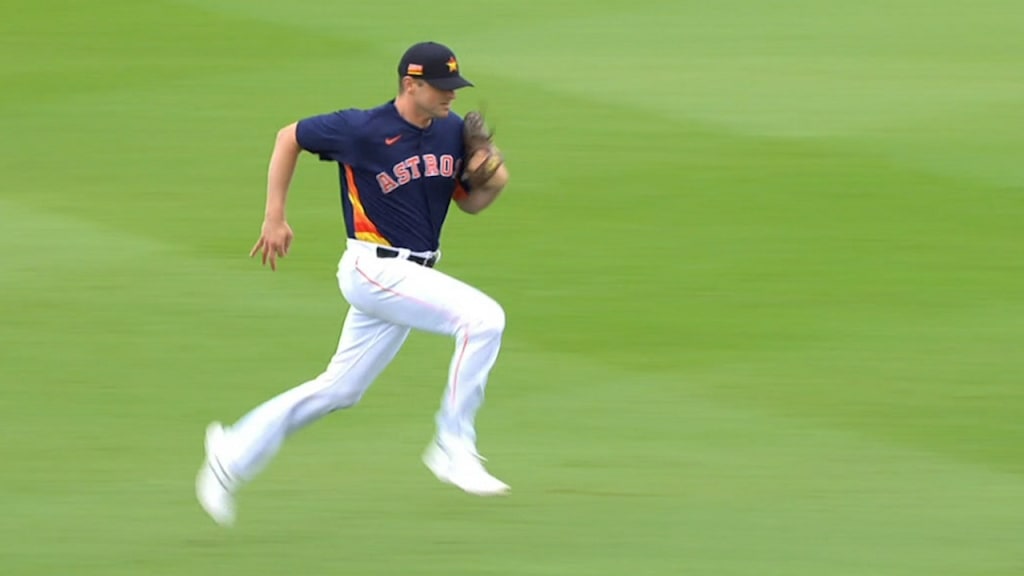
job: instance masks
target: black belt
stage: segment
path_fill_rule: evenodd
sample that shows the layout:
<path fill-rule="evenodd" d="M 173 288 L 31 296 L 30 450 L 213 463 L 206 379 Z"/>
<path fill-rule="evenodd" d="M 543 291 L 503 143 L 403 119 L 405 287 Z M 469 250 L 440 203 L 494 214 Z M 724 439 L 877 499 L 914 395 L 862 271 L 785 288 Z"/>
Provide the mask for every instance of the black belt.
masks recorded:
<path fill-rule="evenodd" d="M 410 254 L 406 259 L 412 262 L 429 268 L 433 268 L 437 261 L 437 256 L 427 257 L 423 257 Z M 381 258 L 396 258 L 400 256 L 400 252 L 391 248 L 381 247 L 377 247 L 376 251 L 376 255 Z"/>

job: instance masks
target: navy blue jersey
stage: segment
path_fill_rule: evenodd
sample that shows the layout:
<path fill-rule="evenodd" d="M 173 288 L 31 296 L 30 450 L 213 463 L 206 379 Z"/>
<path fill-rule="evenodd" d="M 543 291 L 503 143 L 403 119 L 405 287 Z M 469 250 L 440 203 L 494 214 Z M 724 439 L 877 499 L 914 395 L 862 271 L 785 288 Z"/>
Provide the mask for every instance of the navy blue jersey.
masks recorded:
<path fill-rule="evenodd" d="M 296 138 L 302 148 L 319 156 L 321 160 L 338 162 L 342 205 L 348 237 L 380 244 L 405 248 L 415 251 L 438 250 L 442 227 L 453 199 L 466 192 L 459 180 L 464 151 L 462 118 L 452 112 L 445 118 L 434 119 L 427 128 L 420 128 L 401 118 L 392 100 L 373 109 L 347 109 L 306 118 L 297 123 Z"/>

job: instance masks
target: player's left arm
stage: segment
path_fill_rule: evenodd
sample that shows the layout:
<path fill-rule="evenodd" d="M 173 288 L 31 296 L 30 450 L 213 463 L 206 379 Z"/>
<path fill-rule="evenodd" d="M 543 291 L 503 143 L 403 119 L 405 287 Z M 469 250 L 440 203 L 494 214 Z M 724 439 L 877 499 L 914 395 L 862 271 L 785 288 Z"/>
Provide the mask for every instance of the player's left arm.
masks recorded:
<path fill-rule="evenodd" d="M 461 184 L 456 192 L 455 199 L 457 206 L 464 212 L 471 214 L 477 214 L 491 205 L 498 197 L 506 186 L 509 180 L 509 172 L 503 160 L 495 170 L 492 176 L 484 182 L 475 184 L 468 191 Z M 488 155 L 486 151 L 482 150 L 469 159 L 466 170 L 475 171 L 480 170 L 483 163 L 499 161 Z"/>

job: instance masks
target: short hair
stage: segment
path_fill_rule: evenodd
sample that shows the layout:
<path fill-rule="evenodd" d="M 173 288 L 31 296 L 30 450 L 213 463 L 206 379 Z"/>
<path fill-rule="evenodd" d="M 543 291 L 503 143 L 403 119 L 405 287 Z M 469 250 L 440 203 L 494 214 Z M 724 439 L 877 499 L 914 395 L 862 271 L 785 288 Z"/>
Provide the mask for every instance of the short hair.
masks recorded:
<path fill-rule="evenodd" d="M 410 76 L 401 76 L 398 80 L 398 93 L 401 94 L 404 92 L 404 79 Z M 424 84 L 424 80 L 417 78 L 411 78 L 420 85 Z"/>

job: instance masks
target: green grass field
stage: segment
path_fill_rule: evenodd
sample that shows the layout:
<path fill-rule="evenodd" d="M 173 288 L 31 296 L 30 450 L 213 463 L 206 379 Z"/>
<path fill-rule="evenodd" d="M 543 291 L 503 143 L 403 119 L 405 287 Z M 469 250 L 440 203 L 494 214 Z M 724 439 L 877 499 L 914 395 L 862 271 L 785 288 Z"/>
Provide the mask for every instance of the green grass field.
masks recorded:
<path fill-rule="evenodd" d="M 0 272 L 0 575 L 381 575 L 1004 576 L 1024 574 L 1024 66 L 1024 7 L 1019 0 L 652 0 L 450 1 L 423 13 L 423 3 L 238 0 L 12 1 L 0 19 L 0 215 L 6 241 Z M 486 103 L 514 179 L 497 206 L 476 217 L 453 212 L 444 236 L 444 270 L 493 294 L 509 314 L 506 340 L 480 419 L 480 446 L 492 471 L 514 488 L 507 500 L 477 500 L 436 482 L 418 458 L 430 436 L 453 344 L 417 333 L 356 409 L 334 415 L 294 437 L 267 471 L 243 493 L 237 529 L 219 530 L 192 498 L 204 427 L 212 419 L 232 421 L 261 400 L 318 374 L 332 352 L 346 307 L 333 276 L 344 238 L 335 168 L 304 156 L 289 197 L 294 249 L 276 274 L 247 258 L 262 219 L 266 168 L 276 129 L 300 117 L 350 106 L 373 106 L 393 96 L 397 58 L 408 45 L 426 38 L 451 44 L 476 88 L 459 93 L 458 112 Z"/>

